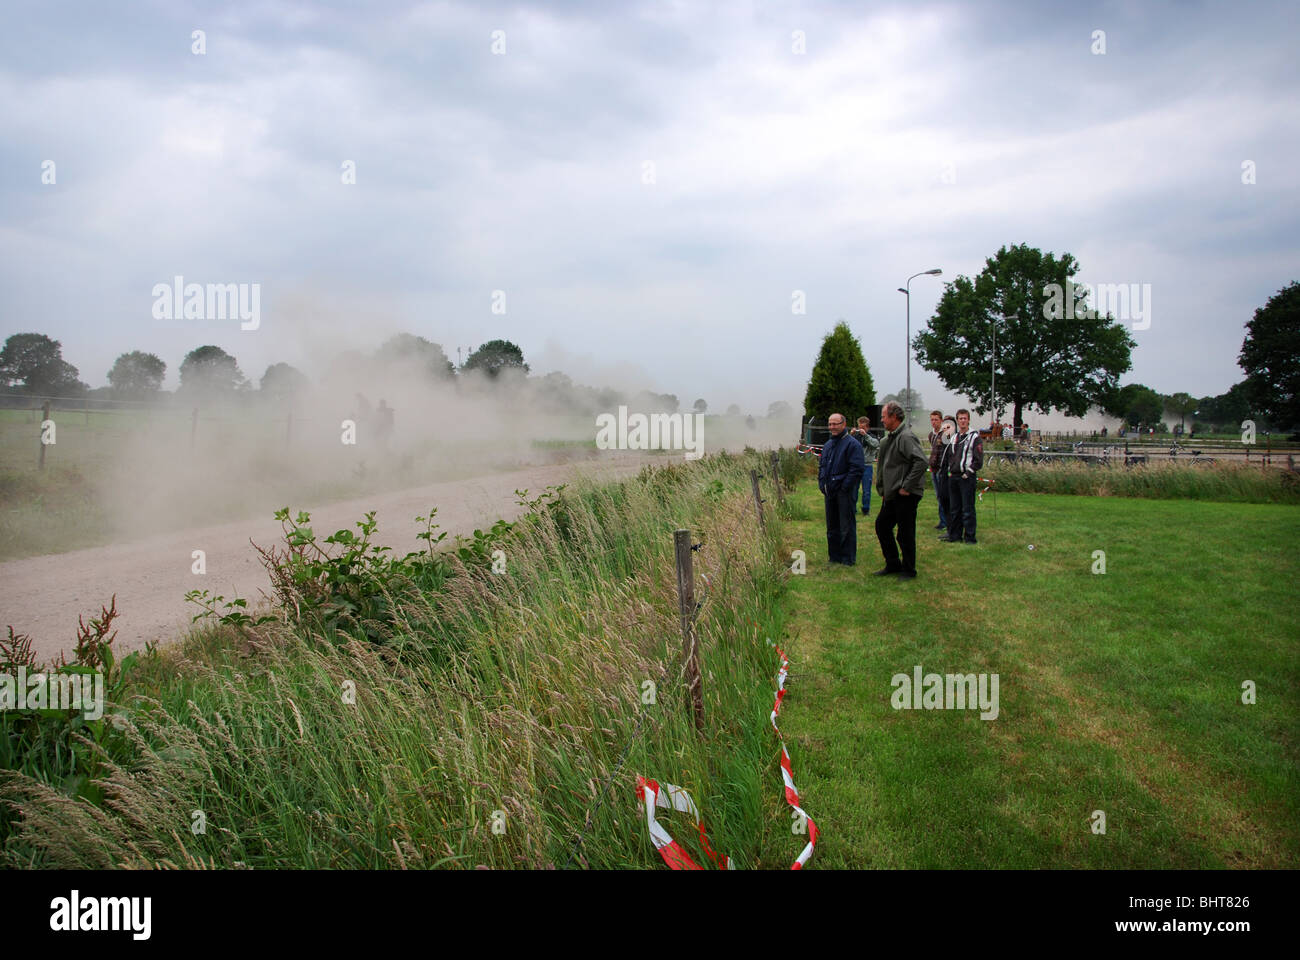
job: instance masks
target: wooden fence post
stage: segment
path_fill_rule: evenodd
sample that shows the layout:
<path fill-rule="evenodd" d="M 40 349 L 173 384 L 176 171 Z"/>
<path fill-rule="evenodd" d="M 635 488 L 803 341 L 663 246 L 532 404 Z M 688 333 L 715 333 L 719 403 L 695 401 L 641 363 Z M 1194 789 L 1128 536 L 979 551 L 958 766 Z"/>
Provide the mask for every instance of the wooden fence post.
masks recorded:
<path fill-rule="evenodd" d="M 762 503 L 759 487 L 758 473 L 756 469 L 750 469 L 752 489 L 757 511 L 761 533 L 765 533 L 765 519 L 763 514 Z"/>
<path fill-rule="evenodd" d="M 774 486 L 777 492 L 779 503 L 784 504 L 784 496 L 780 480 L 779 457 L 777 451 L 770 451 L 770 461 Z"/>
<path fill-rule="evenodd" d="M 44 441 L 44 436 L 45 422 L 50 420 L 50 401 L 46 400 L 42 407 L 42 418 L 40 428 L 41 441 L 39 455 L 39 469 L 43 470 L 45 465 L 46 451 L 46 445 Z"/>
<path fill-rule="evenodd" d="M 687 692 L 693 712 L 696 729 L 702 732 L 704 723 L 702 695 L 702 683 L 694 627 L 695 605 L 691 537 L 689 529 L 677 529 L 674 534 L 675 557 L 679 600 L 680 625 L 683 639 L 683 657 L 687 682 Z"/>

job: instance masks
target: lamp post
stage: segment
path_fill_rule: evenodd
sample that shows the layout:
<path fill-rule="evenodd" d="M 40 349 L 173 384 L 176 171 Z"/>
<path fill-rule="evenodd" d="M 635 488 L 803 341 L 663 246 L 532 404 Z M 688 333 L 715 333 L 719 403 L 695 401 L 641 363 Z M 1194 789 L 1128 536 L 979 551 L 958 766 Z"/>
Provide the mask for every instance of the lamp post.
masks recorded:
<path fill-rule="evenodd" d="M 904 288 L 898 288 L 899 292 L 904 292 L 906 299 L 907 325 L 906 338 L 906 387 L 907 409 L 907 421 L 910 426 L 912 415 L 912 399 L 913 395 L 910 386 L 910 281 L 920 275 L 939 275 L 943 272 L 938 268 L 916 273 L 909 277 Z"/>
<path fill-rule="evenodd" d="M 992 406 L 991 425 L 996 422 L 997 417 L 996 396 L 996 342 L 997 318 L 994 318 L 992 323 L 993 341 L 991 360 L 991 402 Z M 1004 323 L 1011 320 L 1019 320 L 1018 314 L 1007 315 L 1003 314 L 1001 318 Z M 1012 428 L 1016 429 L 1019 425 L 1013 423 Z"/>

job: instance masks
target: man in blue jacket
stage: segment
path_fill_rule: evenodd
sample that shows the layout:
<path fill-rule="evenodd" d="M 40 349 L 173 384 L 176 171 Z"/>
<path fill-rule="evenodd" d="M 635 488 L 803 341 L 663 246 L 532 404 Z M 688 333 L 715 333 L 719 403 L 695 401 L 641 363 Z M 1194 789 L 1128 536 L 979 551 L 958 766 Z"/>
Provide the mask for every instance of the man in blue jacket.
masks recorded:
<path fill-rule="evenodd" d="M 846 431 L 846 421 L 841 413 L 832 413 L 828 419 L 831 436 L 822 449 L 818 478 L 819 487 L 825 498 L 828 552 L 830 562 L 853 566 L 856 561 L 856 489 L 864 474 L 865 462 L 862 444 Z"/>

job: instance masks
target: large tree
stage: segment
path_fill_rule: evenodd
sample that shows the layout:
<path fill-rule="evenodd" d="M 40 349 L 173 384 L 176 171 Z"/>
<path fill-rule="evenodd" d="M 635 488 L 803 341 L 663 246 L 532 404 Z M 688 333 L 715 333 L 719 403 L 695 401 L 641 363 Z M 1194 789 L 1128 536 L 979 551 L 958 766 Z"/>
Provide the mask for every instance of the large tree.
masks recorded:
<path fill-rule="evenodd" d="M 483 344 L 469 356 L 462 367 L 465 371 L 480 370 L 495 379 L 503 370 L 516 369 L 527 373 L 530 367 L 525 363 L 521 348 L 507 340 L 496 339 Z"/>
<path fill-rule="evenodd" d="M 1155 426 L 1160 422 L 1165 403 L 1164 398 L 1156 391 L 1142 384 L 1128 384 L 1109 393 L 1101 402 L 1102 409 L 1110 415 L 1118 417 L 1132 427 Z"/>
<path fill-rule="evenodd" d="M 1198 408 L 1198 400 L 1186 392 L 1175 392 L 1164 399 L 1170 410 L 1179 415 L 1180 421 L 1180 428 L 1185 429 L 1185 423 L 1186 415 L 1191 413 Z"/>
<path fill-rule="evenodd" d="M 446 355 L 441 345 L 430 341 L 425 338 L 407 333 L 400 333 L 385 341 L 376 352 L 375 359 L 379 366 L 386 367 L 402 364 L 413 364 L 434 380 L 446 379 L 454 376 L 455 368 Z"/>
<path fill-rule="evenodd" d="M 826 419 L 833 412 L 839 412 L 851 420 L 875 404 L 874 386 L 858 340 L 853 336 L 847 324 L 842 321 L 824 339 L 808 383 L 804 402 L 805 416 Z"/>
<path fill-rule="evenodd" d="M 1245 390 L 1254 411 L 1284 430 L 1300 426 L 1300 282 L 1292 282 L 1269 299 L 1263 307 L 1256 309 L 1253 319 L 1248 323 L 1238 362 L 1246 374 Z"/>
<path fill-rule="evenodd" d="M 1132 336 L 1109 316 L 1087 309 L 1075 311 L 1077 261 L 1067 252 L 1060 257 L 1024 245 L 1001 248 L 975 279 L 959 276 L 947 286 L 927 327 L 914 338 L 913 345 L 919 364 L 937 374 L 950 391 L 972 398 L 981 413 L 993 408 L 991 377 L 996 324 L 996 395 L 999 408 L 1011 404 L 1015 423 L 1023 422 L 1022 408 L 1031 406 L 1046 414 L 1052 407 L 1074 416 L 1083 416 L 1091 405 L 1103 403 L 1117 388 L 1118 377 L 1131 367 Z"/>
<path fill-rule="evenodd" d="M 246 379 L 239 369 L 235 358 L 216 345 L 205 345 L 189 352 L 182 362 L 179 372 L 181 390 L 187 393 L 196 393 L 214 395 L 230 394 L 248 385 Z"/>
<path fill-rule="evenodd" d="M 15 388 L 25 393 L 46 396 L 80 396 L 88 389 L 87 385 L 79 381 L 77 368 L 62 359 L 60 342 L 38 333 L 20 333 L 9 336 L 0 352 L 0 377 L 6 387 Z"/>
<path fill-rule="evenodd" d="M 260 381 L 260 393 L 267 398 L 278 401 L 288 401 L 310 388 L 310 380 L 306 375 L 288 363 L 281 362 L 268 366 Z"/>
<path fill-rule="evenodd" d="M 114 397 L 135 400 L 146 400 L 155 396 L 161 388 L 166 369 L 166 363 L 154 354 L 136 350 L 122 354 L 115 361 L 107 376 Z"/>
<path fill-rule="evenodd" d="M 1251 418 L 1251 404 L 1246 392 L 1246 385 L 1244 381 L 1235 385 L 1222 395 L 1201 397 L 1195 414 L 1198 420 L 1217 426 L 1231 425 L 1238 429 L 1243 421 Z"/>

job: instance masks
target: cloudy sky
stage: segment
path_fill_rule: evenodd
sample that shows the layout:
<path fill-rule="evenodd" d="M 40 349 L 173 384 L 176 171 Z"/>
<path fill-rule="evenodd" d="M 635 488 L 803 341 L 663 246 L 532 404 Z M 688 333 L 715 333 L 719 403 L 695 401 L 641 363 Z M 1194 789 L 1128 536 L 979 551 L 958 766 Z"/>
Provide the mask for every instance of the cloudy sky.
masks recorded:
<path fill-rule="evenodd" d="M 775 399 L 799 401 L 821 338 L 842 316 L 861 339 L 880 394 L 900 388 L 905 377 L 904 280 L 934 266 L 945 275 L 913 280 L 912 330 L 928 318 L 946 280 L 977 273 L 1000 245 L 1022 243 L 1077 257 L 1082 282 L 1151 284 L 1151 316 L 1125 381 L 1201 395 L 1221 392 L 1241 378 L 1235 359 L 1251 312 L 1300 273 L 1300 87 L 1293 39 L 1300 34 L 1300 4 L 1278 3 L 496 3 L 96 2 L 9 3 L 0 46 L 0 332 L 47 332 L 92 386 L 99 386 L 116 355 L 146 349 L 167 361 L 170 386 L 185 351 L 212 342 L 233 353 L 251 378 L 282 359 L 318 374 L 331 354 L 406 329 L 456 350 L 499 337 L 520 343 L 535 372 L 562 369 L 584 383 L 653 388 L 761 412 Z M 180 275 L 188 282 L 261 284 L 261 327 L 243 332 L 237 320 L 154 320 L 152 287 Z M 913 382 L 928 403 L 951 402 L 936 378 L 913 365 Z M 791 313 L 794 291 L 805 293 L 806 314 Z M 493 312 L 493 291 L 504 291 L 504 313 Z"/>

